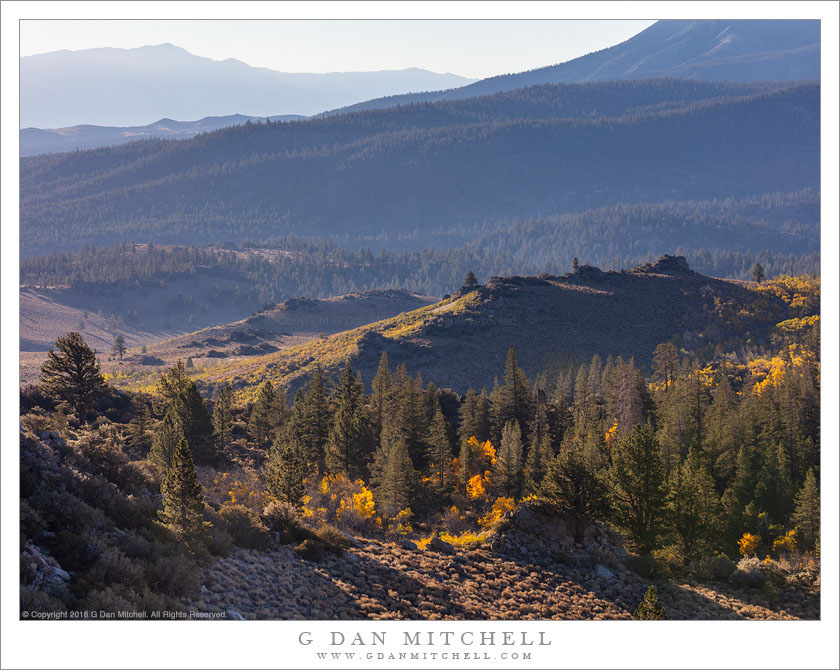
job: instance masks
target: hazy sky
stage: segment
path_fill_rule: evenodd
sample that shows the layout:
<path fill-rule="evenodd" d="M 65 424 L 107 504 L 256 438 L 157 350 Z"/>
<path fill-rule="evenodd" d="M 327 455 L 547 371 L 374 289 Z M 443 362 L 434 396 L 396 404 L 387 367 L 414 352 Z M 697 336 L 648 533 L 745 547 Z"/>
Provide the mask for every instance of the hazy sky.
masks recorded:
<path fill-rule="evenodd" d="M 447 20 L 318 21 L 298 20 L 231 21 L 227 20 L 22 20 L 20 26 L 20 56 L 66 49 L 75 50 L 105 46 L 127 48 L 170 42 L 196 55 L 221 60 L 233 57 L 250 65 L 291 72 L 364 71 L 413 67 L 477 78 L 525 70 L 562 62 L 622 42 L 655 22 L 640 20 Z"/>

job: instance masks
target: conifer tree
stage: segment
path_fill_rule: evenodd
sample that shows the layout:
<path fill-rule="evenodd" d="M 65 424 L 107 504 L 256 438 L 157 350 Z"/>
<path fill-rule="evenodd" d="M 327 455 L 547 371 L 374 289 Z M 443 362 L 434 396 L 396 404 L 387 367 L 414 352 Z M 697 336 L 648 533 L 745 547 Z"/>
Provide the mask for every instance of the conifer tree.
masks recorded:
<path fill-rule="evenodd" d="M 295 406 L 300 405 L 300 412 L 303 429 L 303 442 L 307 459 L 314 463 L 323 464 L 332 420 L 332 416 L 326 391 L 326 381 L 321 367 L 317 366 L 306 392 L 303 396 L 301 402 L 296 401 Z"/>
<path fill-rule="evenodd" d="M 666 511 L 669 524 L 685 561 L 699 557 L 703 552 L 713 542 L 721 511 L 713 480 L 699 462 L 699 458 L 692 453 L 672 474 L 668 481 L 668 494 Z"/>
<path fill-rule="evenodd" d="M 285 418 L 286 409 L 285 392 L 281 390 L 281 395 L 277 392 L 271 382 L 267 380 L 258 387 L 251 410 L 248 426 L 249 434 L 257 445 L 261 447 L 265 446 L 273 439 L 275 432 L 282 424 Z"/>
<path fill-rule="evenodd" d="M 212 421 L 217 448 L 220 449 L 230 440 L 232 432 L 232 422 L 233 390 L 230 385 L 226 385 L 220 390 L 213 408 Z"/>
<path fill-rule="evenodd" d="M 172 463 L 172 458 L 179 443 L 184 437 L 181 425 L 174 410 L 170 409 L 165 414 L 163 420 L 159 423 L 152 440 L 148 458 L 159 467 L 164 470 Z"/>
<path fill-rule="evenodd" d="M 372 404 L 374 415 L 375 436 L 378 439 L 381 432 L 387 406 L 388 399 L 392 384 L 392 377 L 389 366 L 389 361 L 387 352 L 383 352 L 381 356 L 376 374 L 373 379 L 372 384 Z"/>
<path fill-rule="evenodd" d="M 181 541 L 190 546 L 193 550 L 197 550 L 206 528 L 203 518 L 204 503 L 201 486 L 198 482 L 190 448 L 183 436 L 178 443 L 169 466 L 166 471 L 161 486 L 161 492 L 163 496 L 163 507 L 158 513 L 161 522 Z"/>
<path fill-rule="evenodd" d="M 459 416 L 460 424 L 458 430 L 459 443 L 463 443 L 473 436 L 481 442 L 490 439 L 491 425 L 491 411 L 489 399 L 484 391 L 480 396 L 476 394 L 472 389 L 468 389 L 459 410 Z"/>
<path fill-rule="evenodd" d="M 424 471 L 427 448 L 426 439 L 428 432 L 428 424 L 422 396 L 419 390 L 418 383 L 408 375 L 405 365 L 401 365 L 397 370 L 393 393 L 388 404 L 389 415 L 394 418 L 394 427 L 399 431 L 401 438 L 405 444 L 416 470 Z"/>
<path fill-rule="evenodd" d="M 632 615 L 633 620 L 660 620 L 665 618 L 665 610 L 658 602 L 655 586 L 650 585 L 642 601 Z"/>
<path fill-rule="evenodd" d="M 514 420 L 518 422 L 521 431 L 526 431 L 533 411 L 529 382 L 523 370 L 518 366 L 515 347 L 511 346 L 508 351 L 505 367 L 504 384 L 500 386 L 493 399 L 496 428 L 499 438 L 503 427 L 508 421 Z"/>
<path fill-rule="evenodd" d="M 377 505 L 387 517 L 393 518 L 398 512 L 410 506 L 414 498 L 417 485 L 417 475 L 408 451 L 407 444 L 392 421 L 385 421 L 379 447 L 377 448 L 371 468 L 371 478 L 374 488 L 374 493 Z"/>
<path fill-rule="evenodd" d="M 502 437 L 495 465 L 493 467 L 493 483 L 497 490 L 507 496 L 516 499 L 521 498 L 523 469 L 522 456 L 522 440 L 519 425 L 514 419 L 504 425 L 502 432 Z"/>
<path fill-rule="evenodd" d="M 123 360 L 124 355 L 126 351 L 125 340 L 124 336 L 120 335 L 116 335 L 114 339 L 112 350 L 113 354 L 118 356 L 119 360 Z"/>
<path fill-rule="evenodd" d="M 268 491 L 278 499 L 287 501 L 298 510 L 302 508 L 305 491 L 304 484 L 307 469 L 306 446 L 303 439 L 294 422 L 290 420 L 272 443 L 263 471 Z"/>
<path fill-rule="evenodd" d="M 820 532 L 820 498 L 817 480 L 812 469 L 809 469 L 802 487 L 796 496 L 795 509 L 792 519 L 803 541 L 802 546 L 809 549 L 813 548 L 819 540 Z"/>
<path fill-rule="evenodd" d="M 46 360 L 41 369 L 41 390 L 45 395 L 69 402 L 74 407 L 80 424 L 85 424 L 87 410 L 93 399 L 108 394 L 108 387 L 102 375 L 95 351 L 91 350 L 78 332 L 71 332 L 66 335 L 58 338 L 55 344 L 56 349 L 50 348 Z"/>
<path fill-rule="evenodd" d="M 476 276 L 472 270 L 467 272 L 463 282 L 463 287 L 467 288 L 471 288 L 475 287 L 478 283 Z"/>
<path fill-rule="evenodd" d="M 531 442 L 528 448 L 528 455 L 525 459 L 524 486 L 526 493 L 532 493 L 536 491 L 542 481 L 549 463 L 554 456 L 554 451 L 551 444 L 551 434 L 546 430 L 531 430 Z M 535 418 L 535 426 L 539 420 Z"/>
<path fill-rule="evenodd" d="M 215 451 L 213 447 L 213 430 L 212 419 L 194 381 L 187 374 L 183 362 L 179 360 L 176 364 L 165 372 L 158 381 L 157 389 L 165 404 L 165 411 L 172 411 L 180 426 L 184 436 L 193 451 L 193 457 L 197 462 L 208 463 L 214 461 Z"/>
<path fill-rule="evenodd" d="M 348 360 L 333 395 L 335 406 L 333 421 L 326 445 L 325 466 L 331 472 L 345 472 L 351 478 L 359 475 L 363 470 L 368 456 L 371 437 L 371 432 L 363 403 L 362 388 L 360 383 L 354 375 Z"/>
<path fill-rule="evenodd" d="M 612 451 L 613 461 L 610 474 L 615 519 L 619 526 L 626 530 L 634 547 L 643 555 L 649 553 L 656 547 L 663 520 L 663 508 L 665 503 L 664 470 L 659 446 L 649 425 L 642 426 L 636 425 L 628 436 L 618 440 Z"/>
<path fill-rule="evenodd" d="M 576 542 L 583 545 L 586 526 L 603 518 L 607 510 L 606 490 L 602 481 L 589 466 L 580 446 L 568 448 L 563 448 L 557 456 L 550 460 L 538 492 L 539 497 L 563 510 L 571 513 L 576 521 L 574 532 Z"/>
<path fill-rule="evenodd" d="M 127 440 L 132 449 L 144 454 L 147 454 L 151 444 L 149 433 L 152 423 L 152 419 L 150 410 L 147 404 L 136 397 L 132 401 L 133 416 L 129 424 L 129 430 Z"/>
<path fill-rule="evenodd" d="M 438 404 L 430 426 L 428 440 L 428 451 L 427 460 L 432 469 L 432 478 L 440 492 L 448 488 L 449 481 L 450 465 L 452 457 L 452 449 L 447 428 L 447 423 Z"/>

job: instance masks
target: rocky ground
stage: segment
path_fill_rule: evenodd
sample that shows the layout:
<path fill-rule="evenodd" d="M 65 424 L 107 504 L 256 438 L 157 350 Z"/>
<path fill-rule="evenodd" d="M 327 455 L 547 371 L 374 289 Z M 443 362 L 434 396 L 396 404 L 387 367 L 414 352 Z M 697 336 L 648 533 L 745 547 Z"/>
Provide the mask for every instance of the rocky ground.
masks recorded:
<path fill-rule="evenodd" d="M 318 564 L 299 558 L 289 546 L 279 546 L 266 553 L 239 549 L 203 569 L 201 597 L 187 604 L 200 610 L 227 611 L 233 618 L 266 619 L 629 619 L 650 583 L 618 563 L 612 567 L 590 561 L 561 563 L 497 553 L 487 546 L 470 550 L 421 550 L 367 538 L 341 556 L 327 555 Z M 726 584 L 656 582 L 659 599 L 669 619 L 819 619 L 819 595 L 803 588 L 786 587 L 772 595 L 766 591 L 737 589 Z"/>

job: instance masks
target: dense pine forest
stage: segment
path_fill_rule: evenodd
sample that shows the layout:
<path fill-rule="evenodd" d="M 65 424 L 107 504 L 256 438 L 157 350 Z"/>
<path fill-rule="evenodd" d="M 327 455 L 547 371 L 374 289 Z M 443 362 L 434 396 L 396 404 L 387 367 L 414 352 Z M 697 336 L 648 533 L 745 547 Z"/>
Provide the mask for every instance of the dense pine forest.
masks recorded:
<path fill-rule="evenodd" d="M 444 229 L 507 218 L 550 217 L 625 203 L 711 200 L 820 187 L 814 158 L 819 148 L 819 84 L 743 85 L 656 80 L 637 82 L 540 86 L 479 98 L 354 113 L 292 123 L 245 124 L 180 142 L 150 141 L 97 150 L 30 157 L 21 160 L 21 248 L 26 256 L 87 244 L 112 244 L 129 238 L 161 244 L 204 244 L 305 234 L 325 238 L 352 230 L 358 237 L 398 237 L 431 227 Z M 759 236 L 744 243 L 752 249 L 768 248 Z M 676 243 L 690 247 L 692 239 Z"/>
<path fill-rule="evenodd" d="M 175 609 L 198 591 L 200 566 L 241 546 L 264 552 L 276 543 L 288 544 L 306 561 L 346 550 L 354 535 L 423 547 L 466 549 L 491 543 L 522 507 L 559 510 L 572 524 L 576 545 L 586 545 L 593 523 L 621 534 L 630 553 L 626 565 L 647 579 L 687 578 L 728 581 L 737 588 L 778 589 L 794 583 L 813 584 L 819 558 L 820 398 L 819 281 L 812 278 L 784 278 L 765 287 L 788 306 L 786 318 L 771 328 L 762 346 L 750 340 L 703 357 L 665 341 L 657 347 L 647 376 L 631 358 L 611 357 L 527 377 L 512 346 L 494 387 L 457 394 L 382 358 L 376 376 L 363 385 L 349 363 L 335 379 L 318 373 L 290 399 L 283 388 L 264 381 L 246 404 L 227 386 L 211 401 L 204 398 L 182 362 L 165 371 L 152 394 L 125 393 L 107 385 L 94 354 L 77 333 L 61 337 L 42 368 L 41 384 L 21 390 L 22 605 L 28 609 Z M 49 583 L 34 567 L 43 550 L 60 566 Z M 570 562 L 567 550 L 558 550 L 552 560 Z"/>
<path fill-rule="evenodd" d="M 327 242 L 295 237 L 260 243 L 177 247 L 126 243 L 21 259 L 21 284 L 38 287 L 112 285 L 163 281 L 188 274 L 204 274 L 209 289 L 219 277 L 242 279 L 244 285 L 232 295 L 195 296 L 191 309 L 198 310 L 227 299 L 254 309 L 297 296 L 324 297 L 372 289 L 397 288 L 436 296 L 449 292 L 470 269 L 483 281 L 492 276 L 567 273 L 574 259 L 606 269 L 632 267 L 652 260 L 663 246 L 672 246 L 701 274 L 749 280 L 755 263 L 761 264 L 768 277 L 819 273 L 819 197 L 811 190 L 720 201 L 673 202 L 650 205 L 621 205 L 560 216 L 420 230 L 394 237 L 336 236 Z M 123 318 L 130 321 L 132 308 L 128 303 Z M 399 244 L 404 250 L 398 253 L 387 249 Z"/>

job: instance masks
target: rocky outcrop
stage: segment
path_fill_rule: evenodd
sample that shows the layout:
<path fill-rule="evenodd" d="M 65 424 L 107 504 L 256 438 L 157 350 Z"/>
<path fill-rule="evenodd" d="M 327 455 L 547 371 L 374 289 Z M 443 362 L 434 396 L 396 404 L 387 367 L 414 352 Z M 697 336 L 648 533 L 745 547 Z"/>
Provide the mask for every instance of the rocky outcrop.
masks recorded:
<path fill-rule="evenodd" d="M 497 554 L 526 557 L 546 563 L 567 562 L 599 564 L 616 569 L 622 567 L 622 561 L 627 555 L 621 536 L 597 524 L 580 521 L 571 514 L 545 504 L 524 503 L 504 517 L 503 530 L 491 543 L 491 549 Z"/>
<path fill-rule="evenodd" d="M 22 582 L 32 586 L 45 594 L 57 596 L 68 596 L 67 585 L 70 580 L 70 574 L 61 568 L 58 562 L 44 550 L 40 549 L 28 539 L 21 554 L 21 564 Z"/>

